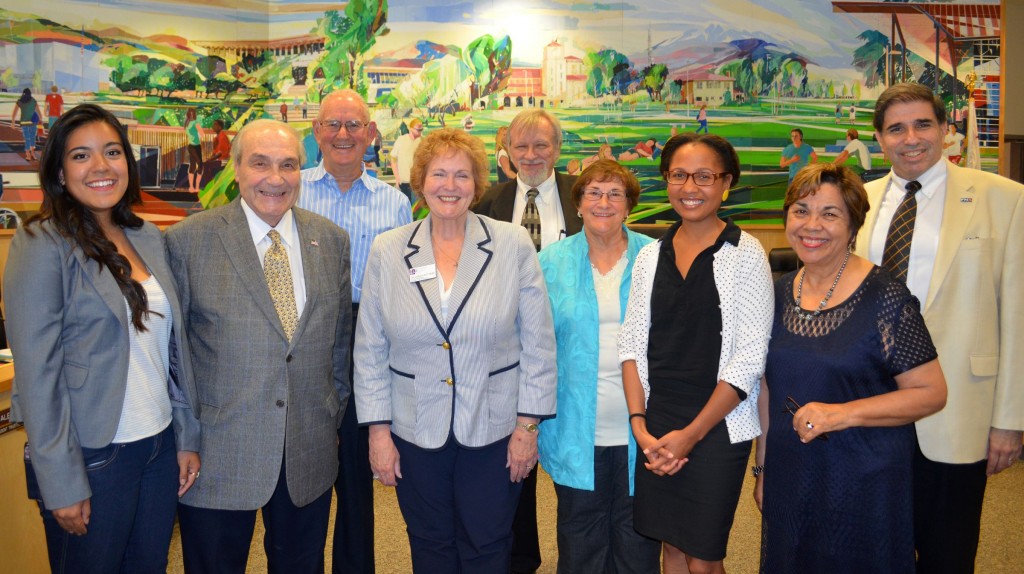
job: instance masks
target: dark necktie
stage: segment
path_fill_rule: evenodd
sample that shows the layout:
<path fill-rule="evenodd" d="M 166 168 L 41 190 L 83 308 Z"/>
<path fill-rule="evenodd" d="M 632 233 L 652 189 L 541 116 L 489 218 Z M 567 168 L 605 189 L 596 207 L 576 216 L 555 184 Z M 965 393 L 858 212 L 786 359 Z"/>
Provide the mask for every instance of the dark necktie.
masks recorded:
<path fill-rule="evenodd" d="M 917 204 L 915 196 L 917 191 L 921 189 L 921 184 L 916 181 L 911 181 L 906 184 L 906 194 L 894 213 L 886 238 L 882 260 L 882 267 L 898 279 L 905 282 L 907 279 L 911 246 L 916 218 Z"/>
<path fill-rule="evenodd" d="M 528 231 L 537 251 L 541 250 L 542 241 L 540 216 L 536 201 L 539 192 L 536 188 L 532 188 L 527 193 L 527 203 L 523 214 L 521 223 Z"/>

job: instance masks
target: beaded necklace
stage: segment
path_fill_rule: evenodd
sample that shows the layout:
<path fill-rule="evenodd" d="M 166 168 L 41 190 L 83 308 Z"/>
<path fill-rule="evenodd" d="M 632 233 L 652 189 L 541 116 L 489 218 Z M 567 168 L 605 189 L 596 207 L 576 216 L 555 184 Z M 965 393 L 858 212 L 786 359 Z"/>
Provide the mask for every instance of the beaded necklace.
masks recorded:
<path fill-rule="evenodd" d="M 806 321 L 818 316 L 823 310 L 832 296 L 837 285 L 847 265 L 852 250 L 848 247 L 846 255 L 832 285 L 818 306 L 813 312 L 802 309 L 801 305 L 802 289 L 804 278 L 806 274 L 806 266 L 801 272 L 797 288 L 797 292 L 795 300 L 795 309 L 797 316 Z"/>

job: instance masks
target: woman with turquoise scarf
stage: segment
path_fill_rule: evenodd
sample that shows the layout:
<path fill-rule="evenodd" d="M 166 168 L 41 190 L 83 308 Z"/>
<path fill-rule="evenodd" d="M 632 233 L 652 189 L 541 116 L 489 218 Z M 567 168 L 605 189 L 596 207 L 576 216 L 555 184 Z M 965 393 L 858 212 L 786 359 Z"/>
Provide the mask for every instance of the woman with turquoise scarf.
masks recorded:
<path fill-rule="evenodd" d="M 583 221 L 583 232 L 554 243 L 539 254 L 553 312 L 558 356 L 558 417 L 541 422 L 538 444 L 541 464 L 552 478 L 558 501 L 557 519 L 558 573 L 650 573 L 659 571 L 660 542 L 640 536 L 633 528 L 633 479 L 637 446 L 631 433 L 617 350 L 618 333 L 628 299 L 633 264 L 639 250 L 653 240 L 628 230 L 623 223 L 639 199 L 640 187 L 634 175 L 613 160 L 599 160 L 583 171 L 572 190 L 572 198 Z"/>

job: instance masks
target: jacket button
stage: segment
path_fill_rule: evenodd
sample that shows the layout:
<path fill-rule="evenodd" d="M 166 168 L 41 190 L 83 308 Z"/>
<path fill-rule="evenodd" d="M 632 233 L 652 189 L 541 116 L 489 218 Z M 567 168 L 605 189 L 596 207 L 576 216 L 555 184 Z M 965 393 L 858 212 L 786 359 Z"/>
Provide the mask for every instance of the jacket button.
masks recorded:
<path fill-rule="evenodd" d="M 445 379 L 445 383 L 449 386 L 453 386 L 454 382 L 453 378 L 452 378 L 448 377 L 450 378 Z"/>
<path fill-rule="evenodd" d="M 293 356 L 289 354 L 286 358 L 286 363 L 288 363 L 292 362 Z"/>
<path fill-rule="evenodd" d="M 451 349 L 451 345 L 447 342 L 445 342 L 441 345 L 444 350 L 448 350 Z"/>
<path fill-rule="evenodd" d="M 276 401 L 276 406 L 279 407 L 284 407 L 285 405 L 285 401 L 280 399 Z"/>

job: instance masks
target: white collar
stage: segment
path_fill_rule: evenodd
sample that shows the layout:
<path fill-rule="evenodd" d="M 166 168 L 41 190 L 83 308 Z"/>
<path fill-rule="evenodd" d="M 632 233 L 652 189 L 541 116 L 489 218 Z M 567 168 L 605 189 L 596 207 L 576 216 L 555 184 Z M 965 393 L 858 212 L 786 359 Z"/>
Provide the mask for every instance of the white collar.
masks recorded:
<path fill-rule="evenodd" d="M 555 180 L 555 172 L 553 169 L 551 175 L 543 182 L 534 188 L 524 183 L 521 179 L 517 178 L 517 194 L 525 200 L 527 192 L 531 189 L 537 189 L 539 193 L 539 198 L 546 198 L 551 196 L 551 194 L 557 194 L 557 186 Z"/>
<path fill-rule="evenodd" d="M 289 209 L 282 217 L 276 226 L 271 226 L 261 219 L 247 204 L 243 198 L 240 198 L 242 209 L 245 214 L 252 239 L 255 245 L 265 238 L 271 229 L 275 229 L 279 232 L 286 247 L 293 247 L 298 244 L 293 209 Z"/>

